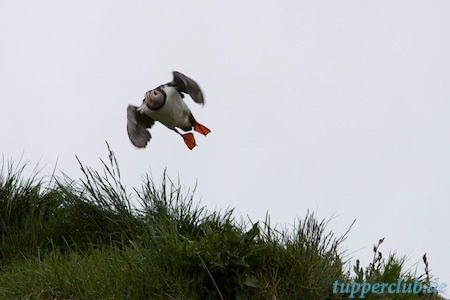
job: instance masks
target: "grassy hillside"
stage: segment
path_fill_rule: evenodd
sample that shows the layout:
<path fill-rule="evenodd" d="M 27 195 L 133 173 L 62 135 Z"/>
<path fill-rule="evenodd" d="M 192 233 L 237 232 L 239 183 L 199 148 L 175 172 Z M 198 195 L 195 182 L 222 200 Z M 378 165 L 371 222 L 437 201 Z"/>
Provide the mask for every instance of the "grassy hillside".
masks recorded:
<path fill-rule="evenodd" d="M 196 204 L 191 192 L 183 194 L 180 186 L 173 183 L 164 174 L 161 186 L 157 186 L 148 175 L 140 188 L 128 192 L 121 183 L 119 170 L 115 156 L 110 150 L 108 160 L 104 164 L 101 173 L 79 163 L 85 178 L 76 180 L 61 176 L 23 178 L 23 166 L 3 161 L 0 172 L 0 299 L 348 299 L 349 291 L 333 293 L 333 283 L 396 282 L 400 278 L 406 282 L 413 282 L 416 277 L 424 287 L 430 286 L 430 275 L 424 262 L 424 274 L 413 274 L 403 269 L 404 258 L 391 256 L 384 259 L 379 249 L 382 239 L 374 248 L 374 261 L 366 267 L 349 265 L 344 261 L 340 246 L 347 236 L 337 237 L 326 228 L 327 220 L 318 220 L 309 212 L 292 231 L 280 231 L 271 227 L 269 221 L 252 224 L 242 224 L 235 220 L 232 211 L 212 212 Z M 375 296 L 394 297 L 398 299 L 439 298 L 428 294 L 381 294 Z M 365 297 L 373 298 L 369 293 Z"/>

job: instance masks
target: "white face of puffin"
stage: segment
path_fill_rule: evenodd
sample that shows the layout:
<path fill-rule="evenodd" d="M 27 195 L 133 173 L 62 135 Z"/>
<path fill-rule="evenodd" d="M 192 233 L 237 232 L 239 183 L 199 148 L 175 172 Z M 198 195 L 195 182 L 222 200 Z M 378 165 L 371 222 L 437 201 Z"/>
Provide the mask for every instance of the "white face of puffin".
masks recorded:
<path fill-rule="evenodd" d="M 164 104 L 166 100 L 167 96 L 165 92 L 160 88 L 157 88 L 146 92 L 145 97 L 145 103 L 149 109 L 154 110 L 161 108 Z"/>

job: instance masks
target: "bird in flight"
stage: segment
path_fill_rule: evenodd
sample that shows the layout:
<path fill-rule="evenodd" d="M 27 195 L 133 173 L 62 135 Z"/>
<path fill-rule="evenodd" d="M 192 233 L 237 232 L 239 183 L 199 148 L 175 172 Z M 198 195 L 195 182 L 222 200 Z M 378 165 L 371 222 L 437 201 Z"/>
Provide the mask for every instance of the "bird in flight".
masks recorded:
<path fill-rule="evenodd" d="M 184 93 L 188 93 L 194 101 L 199 104 L 204 105 L 204 99 L 202 91 L 195 81 L 180 72 L 173 71 L 173 80 L 145 93 L 145 97 L 139 107 L 129 105 L 127 109 L 127 129 L 128 135 L 133 145 L 139 148 L 144 148 L 151 139 L 151 134 L 147 129 L 152 127 L 156 120 L 181 136 L 188 148 L 192 150 L 196 146 L 196 142 L 193 133 L 188 131 L 194 130 L 206 136 L 210 131 L 208 128 L 197 122 L 189 108 L 184 101 Z M 179 133 L 178 128 L 189 133 Z"/>

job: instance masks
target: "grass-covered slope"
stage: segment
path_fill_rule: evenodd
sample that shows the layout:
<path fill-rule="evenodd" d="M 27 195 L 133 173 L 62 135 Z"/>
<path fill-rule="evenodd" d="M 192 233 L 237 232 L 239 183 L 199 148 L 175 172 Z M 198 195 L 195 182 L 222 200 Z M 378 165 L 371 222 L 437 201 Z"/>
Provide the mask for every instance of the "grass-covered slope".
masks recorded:
<path fill-rule="evenodd" d="M 347 299 L 349 292 L 333 293 L 333 282 L 393 282 L 400 278 L 410 282 L 416 276 L 424 286 L 429 285 L 429 273 L 419 276 L 402 271 L 403 260 L 392 256 L 384 260 L 376 246 L 373 262 L 368 267 L 354 266 L 356 275 L 350 275 L 350 267 L 344 260 L 339 246 L 346 236 L 337 237 L 326 230 L 327 221 L 318 221 L 313 214 L 307 214 L 292 231 L 277 231 L 268 223 L 242 224 L 235 220 L 231 211 L 213 212 L 195 204 L 192 193 L 183 194 L 180 185 L 173 184 L 164 174 L 161 186 L 156 186 L 148 175 L 141 188 L 129 191 L 122 185 L 116 159 L 110 150 L 108 162 L 103 162 L 104 168 L 100 173 L 79 163 L 85 175 L 84 179 L 72 180 L 66 176 L 23 179 L 23 167 L 3 161 L 0 172 L 0 299 Z M 429 299 L 429 295 L 411 294 L 396 294 L 397 299 Z"/>

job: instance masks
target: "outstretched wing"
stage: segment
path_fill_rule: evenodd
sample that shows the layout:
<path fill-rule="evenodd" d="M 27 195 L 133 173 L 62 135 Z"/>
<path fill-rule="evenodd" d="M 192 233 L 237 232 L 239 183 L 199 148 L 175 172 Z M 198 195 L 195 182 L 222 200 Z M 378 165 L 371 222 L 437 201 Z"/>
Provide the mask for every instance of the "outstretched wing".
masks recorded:
<path fill-rule="evenodd" d="M 141 115 L 137 110 L 136 106 L 129 105 L 127 109 L 127 129 L 128 135 L 131 141 L 136 147 L 140 148 L 144 148 L 150 140 L 151 136 L 147 128 L 151 128 L 154 123 L 154 120 L 147 116 Z"/>
<path fill-rule="evenodd" d="M 203 94 L 199 86 L 195 81 L 183 74 L 179 72 L 175 71 L 173 71 L 173 75 L 174 77 L 173 81 L 169 83 L 170 86 L 174 86 L 179 92 L 183 92 L 189 94 L 196 103 L 204 105 L 204 99 Z"/>

